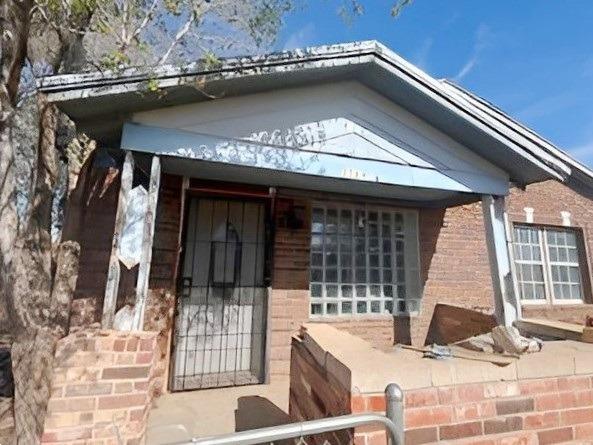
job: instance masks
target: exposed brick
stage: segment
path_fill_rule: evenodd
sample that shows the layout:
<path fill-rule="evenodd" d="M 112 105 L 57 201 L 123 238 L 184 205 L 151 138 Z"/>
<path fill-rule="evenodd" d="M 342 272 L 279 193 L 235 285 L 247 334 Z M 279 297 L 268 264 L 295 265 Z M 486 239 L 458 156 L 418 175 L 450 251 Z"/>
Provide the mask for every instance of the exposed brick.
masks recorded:
<path fill-rule="evenodd" d="M 439 403 L 439 396 L 437 388 L 426 388 L 418 390 L 406 391 L 404 399 L 405 407 L 422 407 L 438 405 Z"/>
<path fill-rule="evenodd" d="M 421 427 L 447 424 L 452 422 L 454 416 L 452 407 L 448 406 L 440 406 L 438 407 L 420 408 L 408 409 L 404 410 L 405 424 L 406 428 L 416 428 Z"/>
<path fill-rule="evenodd" d="M 124 339 L 116 339 L 114 342 L 113 350 L 117 352 L 119 352 L 124 351 L 124 350 L 126 346 L 126 340 Z"/>
<path fill-rule="evenodd" d="M 77 427 L 75 428 L 63 429 L 56 431 L 44 433 L 42 436 L 42 442 L 50 443 L 55 442 L 70 442 L 78 440 L 90 439 L 92 436 L 92 429 L 88 427 Z"/>
<path fill-rule="evenodd" d="M 524 429 L 539 429 L 550 428 L 559 426 L 560 422 L 560 412 L 551 412 L 537 413 L 524 416 Z"/>
<path fill-rule="evenodd" d="M 557 428 L 538 432 L 539 445 L 554 444 L 569 441 L 573 439 L 573 428 Z"/>
<path fill-rule="evenodd" d="M 367 397 L 367 406 L 371 411 L 376 412 L 385 411 L 386 409 L 386 402 L 385 395 L 373 395 Z"/>
<path fill-rule="evenodd" d="M 105 368 L 102 373 L 102 378 L 106 380 L 123 379 L 128 379 L 147 378 L 149 374 L 150 367 L 146 366 L 124 366 L 120 367 L 115 367 Z"/>
<path fill-rule="evenodd" d="M 589 407 L 587 408 L 583 408 L 571 410 L 563 411 L 561 413 L 561 425 L 575 425 L 577 424 L 593 422 L 593 407 Z"/>
<path fill-rule="evenodd" d="M 351 409 L 353 413 L 362 412 L 366 410 L 367 408 L 366 401 L 366 397 L 359 395 L 353 395 L 351 398 Z"/>
<path fill-rule="evenodd" d="M 484 384 L 478 384 L 460 385 L 456 387 L 456 391 L 458 399 L 462 402 L 471 402 L 480 401 L 485 398 L 484 393 Z"/>
<path fill-rule="evenodd" d="M 139 352 L 136 356 L 136 364 L 147 364 L 151 362 L 153 360 L 154 354 L 153 352 Z"/>
<path fill-rule="evenodd" d="M 515 416 L 511 417 L 490 419 L 484 420 L 483 426 L 484 428 L 484 434 L 488 435 L 491 434 L 497 434 L 514 431 L 521 430 L 523 427 L 523 419 L 519 416 Z"/>
<path fill-rule="evenodd" d="M 421 428 L 409 430 L 405 431 L 405 443 L 411 445 L 417 445 L 434 442 L 438 441 L 438 427 L 429 427 L 427 428 Z"/>
<path fill-rule="evenodd" d="M 75 396 L 83 396 L 102 395 L 111 393 L 112 387 L 112 383 L 96 383 L 92 384 L 69 385 L 65 387 L 65 391 L 64 393 L 66 397 Z"/>
<path fill-rule="evenodd" d="M 534 411 L 534 402 L 533 398 L 522 398 L 518 399 L 496 401 L 496 410 L 499 415 L 506 415 L 520 413 L 524 413 Z"/>
<path fill-rule="evenodd" d="M 592 440 L 593 438 L 593 423 L 588 423 L 590 424 L 584 424 L 576 425 L 574 429 L 575 437 L 573 438 L 578 439 L 588 439 Z"/>
<path fill-rule="evenodd" d="M 559 391 L 573 391 L 591 389 L 591 381 L 589 376 L 574 376 L 572 377 L 562 377 L 558 378 L 558 383 Z"/>
<path fill-rule="evenodd" d="M 154 341 L 154 340 L 150 338 L 146 339 L 145 338 L 140 340 L 140 344 L 139 347 L 140 351 L 153 351 L 155 342 Z"/>
<path fill-rule="evenodd" d="M 459 439 L 467 437 L 482 435 L 483 431 L 482 422 L 469 422 L 465 423 L 448 425 L 443 425 L 439 427 L 439 436 L 440 440 L 448 440 Z"/>
<path fill-rule="evenodd" d="M 127 340 L 126 349 L 127 351 L 131 351 L 133 352 L 137 351 L 139 343 L 139 341 L 137 337 L 134 337 Z"/>
<path fill-rule="evenodd" d="M 98 409 L 112 409 L 125 408 L 135 406 L 144 406 L 146 402 L 146 394 L 124 394 L 126 395 L 103 396 L 98 398 Z"/>
<path fill-rule="evenodd" d="M 455 413 L 455 417 L 458 422 L 462 422 L 466 421 L 492 417 L 496 416 L 496 412 L 495 403 L 492 401 L 486 401 L 484 402 L 480 402 L 464 404 L 454 404 L 453 406 Z"/>
<path fill-rule="evenodd" d="M 73 399 L 51 399 L 48 403 L 48 411 L 56 413 L 63 412 L 86 411 L 93 410 L 95 406 L 95 399 L 91 397 L 85 398 L 78 397 Z"/>
<path fill-rule="evenodd" d="M 557 392 L 558 390 L 558 381 L 554 377 L 549 379 L 544 379 L 530 380 L 522 381 L 518 382 L 521 395 L 529 395 L 546 393 Z"/>

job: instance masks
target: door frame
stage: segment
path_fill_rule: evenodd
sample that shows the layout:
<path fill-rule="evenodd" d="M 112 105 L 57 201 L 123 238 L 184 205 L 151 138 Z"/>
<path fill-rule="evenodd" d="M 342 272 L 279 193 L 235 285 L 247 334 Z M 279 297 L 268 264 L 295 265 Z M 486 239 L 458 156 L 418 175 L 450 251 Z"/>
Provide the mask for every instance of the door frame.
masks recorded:
<path fill-rule="evenodd" d="M 184 184 L 181 191 L 180 232 L 175 274 L 175 289 L 174 308 L 170 333 L 168 359 L 168 376 L 166 384 L 170 392 L 196 391 L 201 389 L 173 389 L 173 380 L 175 376 L 175 357 L 176 327 L 178 315 L 177 309 L 183 285 L 182 280 L 182 272 L 185 259 L 185 244 L 188 232 L 189 216 L 188 207 L 193 199 L 208 199 L 243 202 L 258 202 L 263 204 L 264 212 L 264 288 L 268 291 L 265 306 L 266 314 L 263 320 L 262 330 L 264 334 L 262 359 L 263 363 L 263 380 L 261 384 L 269 384 L 271 343 L 271 307 L 274 241 L 274 222 L 276 191 L 273 187 L 268 188 L 255 186 L 204 180 L 184 178 Z M 216 389 L 220 387 L 203 389 Z"/>

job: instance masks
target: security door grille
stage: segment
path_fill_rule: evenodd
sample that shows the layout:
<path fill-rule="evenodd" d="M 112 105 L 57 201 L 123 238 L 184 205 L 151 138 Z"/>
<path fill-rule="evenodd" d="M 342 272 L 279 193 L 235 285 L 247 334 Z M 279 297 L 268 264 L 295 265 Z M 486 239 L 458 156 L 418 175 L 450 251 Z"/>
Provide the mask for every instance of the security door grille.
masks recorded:
<path fill-rule="evenodd" d="M 189 202 L 182 279 L 182 287 L 177 310 L 172 385 L 174 390 L 217 387 L 261 383 L 264 377 L 264 356 L 267 292 L 264 281 L 265 237 L 265 206 L 259 202 L 194 198 Z"/>

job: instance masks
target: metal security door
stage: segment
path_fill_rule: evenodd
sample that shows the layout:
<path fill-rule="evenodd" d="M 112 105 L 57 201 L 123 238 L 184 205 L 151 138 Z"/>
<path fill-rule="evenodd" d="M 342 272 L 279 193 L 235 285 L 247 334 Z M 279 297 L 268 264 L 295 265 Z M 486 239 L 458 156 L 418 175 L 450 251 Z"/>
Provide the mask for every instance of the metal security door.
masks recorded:
<path fill-rule="evenodd" d="M 172 383 L 173 390 L 207 388 L 262 383 L 264 378 L 264 361 L 267 290 L 264 284 L 265 244 L 265 208 L 262 202 L 193 198 L 189 204 L 182 277 L 182 288 L 177 310 Z"/>

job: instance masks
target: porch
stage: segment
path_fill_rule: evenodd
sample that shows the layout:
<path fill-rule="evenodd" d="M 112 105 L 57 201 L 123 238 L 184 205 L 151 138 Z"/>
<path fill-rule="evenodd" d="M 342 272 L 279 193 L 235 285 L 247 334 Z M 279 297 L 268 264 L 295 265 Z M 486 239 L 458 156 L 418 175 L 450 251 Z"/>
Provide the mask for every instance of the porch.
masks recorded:
<path fill-rule="evenodd" d="M 395 381 L 403 390 L 405 400 L 404 411 L 406 444 L 441 443 L 459 444 L 482 443 L 556 443 L 590 439 L 593 428 L 593 365 L 590 358 L 593 353 L 593 345 L 571 341 L 547 341 L 541 352 L 526 355 L 504 366 L 486 362 L 455 358 L 440 360 L 423 358 L 422 354 L 397 347 L 382 351 L 358 337 L 323 323 L 312 323 L 305 326 L 300 335 L 293 337 L 290 379 L 277 380 L 271 384 L 169 394 L 157 399 L 148 420 L 147 443 L 156 445 L 262 427 L 361 412 L 385 412 L 384 388 Z M 384 430 L 363 428 L 352 431 L 348 437 L 367 443 L 385 443 Z"/>
<path fill-rule="evenodd" d="M 193 437 L 204 437 L 283 424 L 291 422 L 288 412 L 289 406 L 289 378 L 279 378 L 268 384 L 241 386 L 165 394 L 154 401 L 148 420 L 147 435 L 147 445 L 159 445 L 191 439 Z"/>

